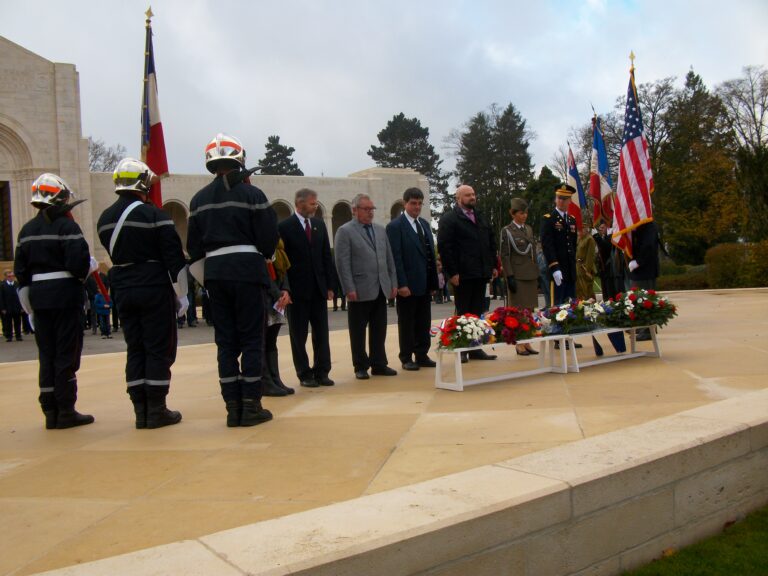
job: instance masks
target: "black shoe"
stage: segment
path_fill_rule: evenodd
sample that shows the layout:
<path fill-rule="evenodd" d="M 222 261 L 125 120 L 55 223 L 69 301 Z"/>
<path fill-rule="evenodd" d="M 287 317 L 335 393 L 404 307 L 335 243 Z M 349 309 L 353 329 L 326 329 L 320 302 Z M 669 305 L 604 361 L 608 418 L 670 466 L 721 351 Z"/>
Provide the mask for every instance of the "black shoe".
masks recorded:
<path fill-rule="evenodd" d="M 650 332 L 645 332 L 641 334 L 640 334 L 636 337 L 636 341 L 651 341 L 652 339 Z"/>
<path fill-rule="evenodd" d="M 319 387 L 320 385 L 314 378 L 310 377 L 300 381 L 300 385 L 304 387 L 312 388 Z"/>
<path fill-rule="evenodd" d="M 416 359 L 416 363 L 421 367 L 425 367 L 429 368 L 436 367 L 436 362 L 427 356 L 425 356 Z"/>
<path fill-rule="evenodd" d="M 574 345 L 576 349 L 583 348 L 583 345 L 579 343 L 575 343 Z"/>
<path fill-rule="evenodd" d="M 58 410 L 50 410 L 44 411 L 45 419 L 45 429 L 57 429 L 57 424 Z"/>
<path fill-rule="evenodd" d="M 274 383 L 274 381 L 270 378 L 262 377 L 262 395 L 272 397 L 282 397 L 290 394 L 283 388 Z"/>
<path fill-rule="evenodd" d="M 462 352 L 461 354 L 460 352 L 461 362 L 463 364 L 468 363 L 469 360 L 466 352 Z"/>
<path fill-rule="evenodd" d="M 252 399 L 242 399 L 242 412 L 240 422 L 240 426 L 245 427 L 249 427 L 263 423 L 273 419 L 272 413 L 268 410 L 263 408 L 260 400 Z"/>
<path fill-rule="evenodd" d="M 367 371 L 368 370 L 357 370 L 359 371 L 355 371 L 355 378 L 359 380 L 364 380 L 369 379 L 369 375 Z"/>
<path fill-rule="evenodd" d="M 158 403 L 157 399 L 148 400 L 146 426 L 147 429 L 155 429 L 180 423 L 182 419 L 182 414 L 178 411 L 169 410 L 165 403 L 165 399 L 161 399 Z"/>
<path fill-rule="evenodd" d="M 596 356 L 600 357 L 603 356 L 604 352 L 602 347 L 593 336 L 592 341 L 593 339 L 593 345 L 595 352 Z"/>
<path fill-rule="evenodd" d="M 242 402 L 235 400 L 230 400 L 225 402 L 227 413 L 227 418 L 226 423 L 227 427 L 239 427 L 241 418 L 242 410 Z"/>
<path fill-rule="evenodd" d="M 19 336 L 19 337 L 16 338 L 16 341 L 23 341 L 23 338 Z"/>
<path fill-rule="evenodd" d="M 74 410 L 70 411 L 61 411 L 60 409 L 56 422 L 56 429 L 65 429 L 90 424 L 95 421 L 94 417 L 90 415 L 81 414 Z"/>
<path fill-rule="evenodd" d="M 316 382 L 317 382 L 322 386 L 334 386 L 335 382 L 326 375 L 322 375 L 324 376 L 319 376 L 315 378 Z"/>
<path fill-rule="evenodd" d="M 385 367 L 371 368 L 371 375 L 384 376 L 393 376 L 397 375 L 397 371 L 387 366 L 383 366 Z"/>
<path fill-rule="evenodd" d="M 497 355 L 488 355 L 485 351 L 481 350 L 477 350 L 468 352 L 468 358 L 475 360 L 495 360 L 497 357 Z"/>
<path fill-rule="evenodd" d="M 407 371 L 417 371 L 420 369 L 420 365 L 415 362 L 410 361 L 402 363 L 402 368 Z"/>

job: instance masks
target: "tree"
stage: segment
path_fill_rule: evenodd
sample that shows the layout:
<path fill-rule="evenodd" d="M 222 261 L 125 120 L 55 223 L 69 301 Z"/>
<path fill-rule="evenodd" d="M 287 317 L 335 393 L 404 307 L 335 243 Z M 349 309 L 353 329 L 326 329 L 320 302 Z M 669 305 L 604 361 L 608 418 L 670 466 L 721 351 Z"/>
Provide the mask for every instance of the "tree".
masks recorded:
<path fill-rule="evenodd" d="M 762 67 L 744 67 L 742 78 L 725 82 L 718 87 L 716 91 L 723 104 L 729 125 L 733 131 L 736 147 L 737 178 L 743 199 L 749 206 L 749 210 L 745 211 L 744 234 L 750 240 L 757 241 L 768 238 L 768 72 Z"/>
<path fill-rule="evenodd" d="M 674 96 L 665 115 L 669 132 L 667 141 L 659 151 L 654 179 L 655 183 L 654 206 L 664 204 L 663 218 L 660 223 L 671 256 L 680 263 L 701 264 L 707 249 L 717 244 L 736 240 L 743 215 L 743 204 L 738 194 L 734 176 L 735 166 L 731 132 L 727 125 L 725 111 L 720 99 L 708 91 L 701 78 L 691 70 L 686 77 L 685 87 Z M 658 219 L 655 207 L 653 216 Z"/>
<path fill-rule="evenodd" d="M 550 170 L 549 166 L 543 166 L 537 178 L 531 179 L 525 192 L 523 197 L 528 203 L 528 210 L 529 214 L 527 223 L 533 227 L 534 234 L 538 236 L 542 219 L 544 214 L 550 212 L 554 206 L 554 192 L 557 186 L 562 180 Z"/>
<path fill-rule="evenodd" d="M 463 131 L 454 131 L 449 138 L 454 144 L 457 156 L 456 175 L 459 181 L 470 185 L 475 189 L 481 209 L 487 215 L 496 234 L 509 222 L 509 205 L 511 198 L 523 196 L 533 176 L 531 156 L 528 148 L 534 135 L 527 127 L 527 122 L 511 103 L 502 110 L 494 103 L 485 111 L 478 112 L 465 125 Z"/>
<path fill-rule="evenodd" d="M 118 162 L 126 156 L 126 148 L 120 144 L 113 146 L 107 146 L 103 140 L 90 137 L 88 139 L 89 167 L 90 172 L 112 172 L 116 166 Z"/>
<path fill-rule="evenodd" d="M 280 143 L 280 137 L 276 135 L 270 135 L 265 146 L 266 150 L 265 156 L 259 162 L 260 170 L 261 174 L 270 175 L 286 175 L 303 176 L 304 174 L 299 168 L 297 164 L 292 158 L 295 148 L 286 146 Z"/>
<path fill-rule="evenodd" d="M 448 174 L 441 169 L 442 161 L 429 141 L 429 129 L 422 126 L 418 118 L 406 118 L 402 112 L 393 117 L 377 135 L 380 146 L 372 145 L 367 153 L 379 166 L 387 168 L 411 168 L 426 177 L 430 186 L 430 206 L 433 217 L 437 217 L 444 212 L 450 204 L 448 193 Z"/>

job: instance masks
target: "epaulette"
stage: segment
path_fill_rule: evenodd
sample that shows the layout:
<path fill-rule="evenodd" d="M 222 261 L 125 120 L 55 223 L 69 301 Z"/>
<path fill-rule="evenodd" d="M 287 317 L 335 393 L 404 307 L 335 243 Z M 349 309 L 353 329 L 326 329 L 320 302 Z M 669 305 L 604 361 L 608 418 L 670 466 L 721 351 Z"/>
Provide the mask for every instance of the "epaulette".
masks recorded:
<path fill-rule="evenodd" d="M 549 213 L 547 213 L 545 214 L 544 215 L 545 218 L 550 218 L 551 216 L 551 214 Z"/>

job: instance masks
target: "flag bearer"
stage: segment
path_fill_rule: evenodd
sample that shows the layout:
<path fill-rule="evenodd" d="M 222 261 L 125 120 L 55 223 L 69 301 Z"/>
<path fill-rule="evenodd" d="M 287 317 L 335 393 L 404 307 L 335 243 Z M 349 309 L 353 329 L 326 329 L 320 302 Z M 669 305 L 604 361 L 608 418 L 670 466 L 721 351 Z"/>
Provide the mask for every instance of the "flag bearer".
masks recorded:
<path fill-rule="evenodd" d="M 245 169 L 245 151 L 238 139 L 219 133 L 205 148 L 206 167 L 216 178 L 196 194 L 191 201 L 187 245 L 192 273 L 205 287 L 210 297 L 218 355 L 219 381 L 227 412 L 227 427 L 252 426 L 271 420 L 273 415 L 261 405 L 261 379 L 264 350 L 265 310 L 265 293 L 269 280 L 265 259 L 271 258 L 278 240 L 276 215 L 263 192 L 248 182 L 248 173 Z"/>
<path fill-rule="evenodd" d="M 183 417 L 178 411 L 168 410 L 166 403 L 177 346 L 176 317 L 185 313 L 188 306 L 186 264 L 181 243 L 172 219 L 148 200 L 149 189 L 156 176 L 143 162 L 127 157 L 119 162 L 113 174 L 118 199 L 102 213 L 97 223 L 98 237 L 112 259 L 112 284 L 127 347 L 126 378 L 127 392 L 134 406 L 136 429 L 158 428 L 179 423 Z"/>
<path fill-rule="evenodd" d="M 98 267 L 91 264 L 88 245 L 78 224 L 73 220 L 70 211 L 79 202 L 69 203 L 75 195 L 64 180 L 55 174 L 45 173 L 38 177 L 32 185 L 31 205 L 38 209 L 38 214 L 21 228 L 19 232 L 14 265 L 20 288 L 19 294 L 22 305 L 33 321 L 39 354 L 39 398 L 47 429 L 62 429 L 94 423 L 94 416 L 79 413 L 74 409 L 77 398 L 77 382 L 76 373 L 79 368 L 83 342 L 84 300 L 84 282 L 90 271 Z"/>

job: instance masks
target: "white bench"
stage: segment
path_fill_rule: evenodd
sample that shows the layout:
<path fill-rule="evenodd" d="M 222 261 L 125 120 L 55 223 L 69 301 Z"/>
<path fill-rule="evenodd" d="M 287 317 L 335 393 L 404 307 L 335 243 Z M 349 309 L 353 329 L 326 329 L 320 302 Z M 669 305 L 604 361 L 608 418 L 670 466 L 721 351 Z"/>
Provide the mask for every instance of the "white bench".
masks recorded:
<path fill-rule="evenodd" d="M 461 360 L 461 354 L 480 350 L 500 352 L 505 350 L 516 354 L 515 346 L 502 343 L 487 344 L 479 347 L 448 349 L 437 348 L 435 380 L 435 388 L 462 392 L 466 386 L 495 382 L 545 373 L 558 373 L 579 372 L 580 368 L 644 356 L 661 357 L 655 326 L 642 326 L 632 328 L 604 328 L 583 333 L 550 335 L 526 340 L 519 340 L 519 344 L 540 344 L 537 368 L 533 369 L 509 371 L 508 364 L 504 365 L 505 371 L 500 374 L 465 380 Z M 609 355 L 586 361 L 579 361 L 576 352 L 575 342 L 577 338 L 596 336 L 625 331 L 629 333 L 629 348 L 628 352 Z M 650 330 L 653 351 L 637 351 L 637 331 L 645 328 Z M 483 362 L 485 366 L 491 363 Z"/>

